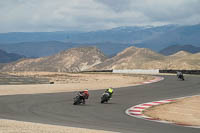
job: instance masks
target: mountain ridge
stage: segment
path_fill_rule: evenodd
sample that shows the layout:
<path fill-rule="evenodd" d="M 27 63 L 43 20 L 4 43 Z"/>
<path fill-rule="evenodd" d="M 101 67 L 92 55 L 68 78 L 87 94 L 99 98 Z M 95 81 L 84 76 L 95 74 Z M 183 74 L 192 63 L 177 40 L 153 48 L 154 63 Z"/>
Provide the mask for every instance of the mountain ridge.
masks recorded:
<path fill-rule="evenodd" d="M 25 58 L 25 56 L 14 53 L 9 53 L 5 51 L 0 49 L 0 63 L 8 63 L 19 60 L 19 59 L 24 58 Z"/>
<path fill-rule="evenodd" d="M 172 25 L 156 26 L 139 27 L 135 26 L 119 27 L 111 29 L 97 31 L 85 32 L 49 32 L 17 33 L 9 33 L 5 34 L 1 33 L 0 36 L 0 48 L 8 52 L 22 54 L 28 57 L 38 57 L 49 56 L 57 53 L 65 49 L 82 46 L 95 46 L 103 51 L 107 56 L 112 56 L 126 48 L 133 45 L 137 47 L 144 48 L 148 48 L 155 51 L 158 51 L 171 45 L 178 44 L 184 45 L 189 44 L 200 48 L 200 24 L 189 26 Z"/>
<path fill-rule="evenodd" d="M 41 71 L 60 72 L 75 72 L 82 71 L 91 67 L 99 63 L 100 63 L 106 59 L 106 57 L 100 50 L 95 47 L 87 47 L 83 48 L 72 48 L 68 50 L 66 50 L 51 56 L 44 57 L 33 59 L 20 60 L 20 61 L 9 64 L 5 66 L 0 70 L 2 71 Z"/>
<path fill-rule="evenodd" d="M 146 48 L 139 48 L 132 46 L 125 49 L 112 58 L 107 58 L 98 48 L 94 47 L 85 47 L 73 48 L 58 53 L 52 56 L 43 57 L 34 59 L 25 59 L 21 60 L 5 65 L 0 71 L 39 71 L 62 72 L 78 72 L 90 70 L 100 70 L 123 69 L 165 69 L 163 70 L 170 69 L 187 69 L 189 70 L 200 69 L 200 53 L 193 54 L 183 51 L 178 52 L 175 54 L 170 56 L 166 56 L 158 53 Z"/>
<path fill-rule="evenodd" d="M 171 55 L 178 52 L 179 51 L 185 51 L 191 53 L 196 53 L 200 52 L 200 47 L 198 47 L 191 45 L 172 45 L 170 46 L 169 46 L 161 50 L 159 53 L 166 55 Z"/>

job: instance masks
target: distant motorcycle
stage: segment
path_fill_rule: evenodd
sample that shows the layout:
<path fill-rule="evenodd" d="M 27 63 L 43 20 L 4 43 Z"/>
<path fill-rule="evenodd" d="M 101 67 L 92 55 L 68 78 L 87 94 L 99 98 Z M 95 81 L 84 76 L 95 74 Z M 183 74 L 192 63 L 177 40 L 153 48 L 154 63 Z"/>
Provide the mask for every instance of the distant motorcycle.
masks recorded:
<path fill-rule="evenodd" d="M 110 94 L 106 92 L 104 92 L 101 97 L 101 103 L 104 103 L 109 101 L 110 100 L 109 95 L 110 97 Z"/>
<path fill-rule="evenodd" d="M 184 80 L 184 76 L 182 75 L 177 75 L 178 79 Z"/>

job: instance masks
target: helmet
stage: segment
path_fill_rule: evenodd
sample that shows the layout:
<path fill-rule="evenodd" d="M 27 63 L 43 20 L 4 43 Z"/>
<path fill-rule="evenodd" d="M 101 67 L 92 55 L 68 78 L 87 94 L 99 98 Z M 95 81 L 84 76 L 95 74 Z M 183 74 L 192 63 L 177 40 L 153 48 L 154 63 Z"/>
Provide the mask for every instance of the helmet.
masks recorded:
<path fill-rule="evenodd" d="M 109 89 L 108 87 L 108 92 L 112 93 L 113 92 L 113 88 L 111 86 Z"/>
<path fill-rule="evenodd" d="M 88 89 L 85 89 L 84 92 L 88 93 Z"/>
<path fill-rule="evenodd" d="M 108 90 L 113 90 L 113 88 L 111 87 L 109 87 Z"/>

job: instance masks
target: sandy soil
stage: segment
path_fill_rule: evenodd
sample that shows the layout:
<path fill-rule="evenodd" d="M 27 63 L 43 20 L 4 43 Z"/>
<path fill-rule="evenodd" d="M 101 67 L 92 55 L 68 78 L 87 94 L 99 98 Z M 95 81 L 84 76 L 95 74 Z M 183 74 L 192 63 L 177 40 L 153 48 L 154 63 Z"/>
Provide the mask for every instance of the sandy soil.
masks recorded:
<path fill-rule="evenodd" d="M 43 124 L 34 123 L 26 122 L 22 122 L 11 120 L 4 120 L 0 119 L 0 133 L 113 133 L 109 131 L 97 130 L 87 129 L 81 128 L 67 127 L 63 126 L 59 126 Z"/>
<path fill-rule="evenodd" d="M 0 88 L 0 95 L 7 95 L 26 94 L 49 93 L 64 92 L 75 91 L 79 91 L 85 89 L 83 88 L 88 88 L 89 90 L 104 89 L 110 87 L 116 88 L 118 87 L 133 86 L 138 83 L 141 82 L 153 79 L 153 77 L 151 76 L 138 75 L 116 74 L 81 74 L 59 73 L 50 73 L 44 72 L 36 73 L 30 72 L 26 72 L 24 73 L 10 73 L 10 74 L 19 76 L 23 76 L 40 77 L 47 78 L 51 81 L 55 83 L 56 84 L 49 84 L 27 85 L 1 85 Z M 106 133 L 106 131 L 94 130 L 78 128 L 49 125 L 32 123 L 15 121 L 9 120 L 0 119 L 0 133 L 36 133 L 34 132 L 41 133 L 99 133 Z"/>
<path fill-rule="evenodd" d="M 84 89 L 86 88 L 90 90 L 104 89 L 110 87 L 116 88 L 120 87 L 133 86 L 138 83 L 141 82 L 153 79 L 153 77 L 152 76 L 138 75 L 116 74 L 84 74 L 56 73 L 47 73 L 43 72 L 45 73 L 32 73 L 31 77 L 32 76 L 38 76 L 48 78 L 52 81 L 56 83 L 54 84 L 47 84 L 27 85 L 1 85 L 0 88 L 0 95 L 6 95 L 27 94 L 48 93 L 64 92 L 75 91 L 85 90 Z M 17 75 L 22 75 L 25 73 L 14 73 Z"/>
<path fill-rule="evenodd" d="M 170 103 L 152 107 L 152 108 L 147 109 L 144 113 L 148 116 L 162 120 L 164 120 L 174 122 L 178 124 L 189 125 L 196 126 L 200 126 L 200 106 L 200 96 L 194 96 L 192 97 L 191 97 L 180 99 L 175 102 Z"/>

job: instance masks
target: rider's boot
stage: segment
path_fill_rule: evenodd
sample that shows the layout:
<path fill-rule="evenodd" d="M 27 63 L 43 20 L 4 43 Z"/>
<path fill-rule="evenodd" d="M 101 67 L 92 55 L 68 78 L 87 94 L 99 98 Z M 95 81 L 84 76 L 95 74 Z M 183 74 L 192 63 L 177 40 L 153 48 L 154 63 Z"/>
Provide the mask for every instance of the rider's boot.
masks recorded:
<path fill-rule="evenodd" d="M 83 100 L 83 104 L 85 104 L 85 100 Z"/>

